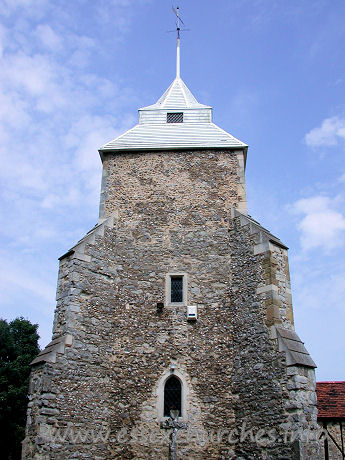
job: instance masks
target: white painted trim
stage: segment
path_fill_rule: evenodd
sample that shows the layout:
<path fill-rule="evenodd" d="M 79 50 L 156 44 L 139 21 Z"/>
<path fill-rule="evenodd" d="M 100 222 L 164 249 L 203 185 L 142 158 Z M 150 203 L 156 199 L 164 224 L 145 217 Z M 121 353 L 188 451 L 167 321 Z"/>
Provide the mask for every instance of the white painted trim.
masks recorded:
<path fill-rule="evenodd" d="M 166 274 L 165 290 L 165 294 L 166 306 L 187 306 L 188 294 L 188 278 L 187 273 L 183 272 L 172 272 Z M 183 301 L 181 302 L 171 302 L 171 278 L 175 276 L 182 276 L 183 278 Z"/>
<path fill-rule="evenodd" d="M 173 375 L 179 379 L 181 383 L 181 412 L 182 416 L 178 418 L 182 421 L 187 421 L 188 417 L 189 390 L 186 380 L 182 373 L 176 368 L 174 370 L 170 369 L 165 372 L 160 379 L 158 383 L 157 390 L 157 403 L 158 417 L 161 422 L 169 418 L 164 416 L 164 390 L 165 384 L 169 377 Z"/>

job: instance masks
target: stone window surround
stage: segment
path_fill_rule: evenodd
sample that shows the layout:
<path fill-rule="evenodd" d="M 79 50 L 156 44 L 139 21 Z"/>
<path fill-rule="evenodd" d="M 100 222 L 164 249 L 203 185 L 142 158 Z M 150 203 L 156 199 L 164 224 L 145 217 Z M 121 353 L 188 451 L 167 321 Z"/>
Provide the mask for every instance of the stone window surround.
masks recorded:
<path fill-rule="evenodd" d="M 178 419 L 182 421 L 187 421 L 188 406 L 189 396 L 189 391 L 188 386 L 186 380 L 183 375 L 179 370 L 175 369 L 169 369 L 163 374 L 158 383 L 157 390 L 157 400 L 158 418 L 160 421 L 164 421 L 168 419 L 168 417 L 164 416 L 164 392 L 166 381 L 173 375 L 179 379 L 181 383 L 181 415 Z"/>
<path fill-rule="evenodd" d="M 166 306 L 187 306 L 187 301 L 188 285 L 187 287 L 188 280 L 187 273 L 183 272 L 170 272 L 166 274 L 165 291 L 165 302 Z M 171 278 L 175 276 L 182 276 L 183 280 L 183 301 L 181 302 L 171 302 Z"/>

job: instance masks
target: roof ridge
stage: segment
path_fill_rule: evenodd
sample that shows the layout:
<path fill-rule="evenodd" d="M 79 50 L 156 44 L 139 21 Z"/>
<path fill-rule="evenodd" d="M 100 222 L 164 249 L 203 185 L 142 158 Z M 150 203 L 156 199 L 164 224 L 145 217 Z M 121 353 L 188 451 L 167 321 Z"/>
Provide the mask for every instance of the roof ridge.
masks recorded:
<path fill-rule="evenodd" d="M 345 384 L 345 381 L 318 381 L 315 383 L 319 384 L 323 384 L 327 383 L 328 385 L 328 383 L 337 384 Z"/>
<path fill-rule="evenodd" d="M 183 84 L 183 81 L 180 77 L 178 82 L 181 88 L 184 99 L 187 107 L 190 106 L 189 101 L 188 103 L 186 95 L 184 85 L 180 83 L 180 80 Z"/>
<path fill-rule="evenodd" d="M 172 92 L 174 85 L 174 83 L 176 79 L 171 83 L 171 84 L 167 91 L 161 96 L 161 98 L 159 98 L 156 104 L 160 102 L 158 101 L 164 96 L 165 93 L 166 95 L 165 99 L 162 105 L 162 107 L 165 107 L 166 104 L 168 99 Z"/>
<path fill-rule="evenodd" d="M 241 141 L 223 129 L 217 125 L 212 121 L 210 123 L 214 125 L 217 129 L 221 131 L 225 134 L 240 142 L 241 142 Z"/>
<path fill-rule="evenodd" d="M 118 139 L 116 140 L 120 139 L 135 129 L 138 125 L 137 123 L 136 125 L 131 128 L 127 130 L 122 134 L 115 138 Z"/>

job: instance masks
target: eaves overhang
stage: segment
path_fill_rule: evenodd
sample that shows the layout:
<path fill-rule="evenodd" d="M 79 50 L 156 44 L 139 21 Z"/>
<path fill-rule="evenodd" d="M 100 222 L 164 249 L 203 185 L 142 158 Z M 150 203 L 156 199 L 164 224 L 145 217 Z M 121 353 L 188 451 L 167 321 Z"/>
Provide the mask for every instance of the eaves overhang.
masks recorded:
<path fill-rule="evenodd" d="M 213 147 L 209 146 L 189 147 L 165 147 L 167 148 L 157 147 L 143 148 L 135 147 L 131 148 L 105 149 L 100 148 L 98 151 L 102 162 L 103 163 L 105 157 L 110 154 L 117 154 L 119 155 L 132 152 L 139 153 L 139 152 L 146 153 L 153 151 L 157 153 L 161 152 L 166 153 L 170 151 L 184 151 L 186 154 L 190 151 L 206 151 L 210 150 L 225 151 L 243 151 L 244 159 L 244 168 L 246 168 L 247 155 L 248 149 L 248 145 L 240 146 L 231 146 L 227 147 L 223 146 L 224 147 L 219 146 Z"/>
<path fill-rule="evenodd" d="M 139 108 L 137 112 L 150 111 L 154 112 L 159 111 L 165 111 L 163 112 L 172 111 L 188 111 L 203 110 L 212 110 L 212 106 L 203 105 L 205 106 L 199 107 L 180 107 L 172 108 L 151 106 Z"/>

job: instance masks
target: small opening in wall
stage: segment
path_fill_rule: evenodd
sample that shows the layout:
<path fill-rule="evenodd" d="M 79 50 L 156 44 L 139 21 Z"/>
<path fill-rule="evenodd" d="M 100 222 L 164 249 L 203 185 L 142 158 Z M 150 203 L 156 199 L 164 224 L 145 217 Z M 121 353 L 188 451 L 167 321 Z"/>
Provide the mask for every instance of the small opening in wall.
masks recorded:
<path fill-rule="evenodd" d="M 181 397 L 182 389 L 180 380 L 174 375 L 167 379 L 164 389 L 164 416 L 169 417 L 170 415 L 170 410 L 179 410 L 179 417 L 181 417 L 181 412 L 182 408 L 181 401 Z"/>
<path fill-rule="evenodd" d="M 167 113 L 167 123 L 183 123 L 183 115 L 182 111 L 181 113 L 173 112 L 175 113 Z"/>
<path fill-rule="evenodd" d="M 183 302 L 183 276 L 171 276 L 171 302 L 174 303 Z"/>
<path fill-rule="evenodd" d="M 187 274 L 182 272 L 175 272 L 171 273 L 167 273 L 166 276 L 165 292 L 166 298 L 166 307 L 175 306 L 180 306 L 187 305 Z"/>

